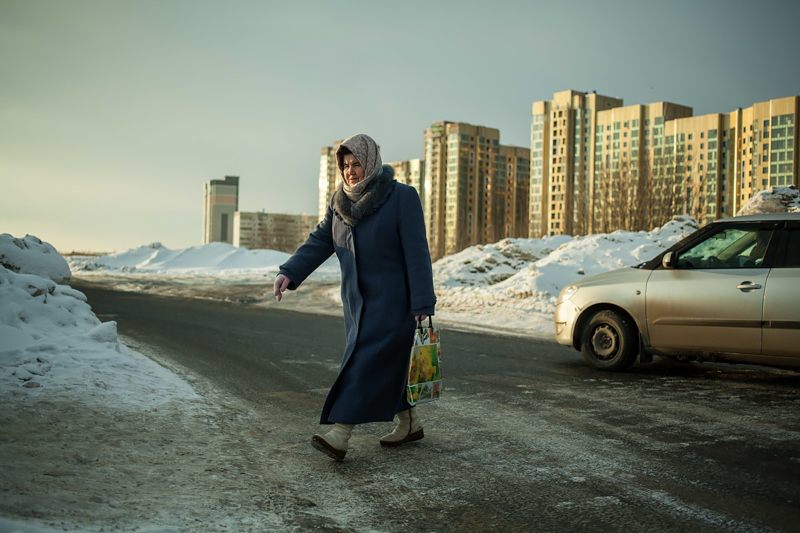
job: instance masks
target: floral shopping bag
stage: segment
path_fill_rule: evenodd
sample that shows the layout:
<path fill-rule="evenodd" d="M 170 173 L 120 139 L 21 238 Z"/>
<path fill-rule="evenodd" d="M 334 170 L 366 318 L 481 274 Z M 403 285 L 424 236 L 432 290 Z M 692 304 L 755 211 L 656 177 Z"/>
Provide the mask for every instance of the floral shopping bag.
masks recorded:
<path fill-rule="evenodd" d="M 432 321 L 429 316 L 429 327 L 423 327 L 421 322 L 418 323 L 410 356 L 407 389 L 407 402 L 412 405 L 435 400 L 440 398 L 443 390 L 441 371 L 441 354 L 439 328 L 432 325 Z"/>

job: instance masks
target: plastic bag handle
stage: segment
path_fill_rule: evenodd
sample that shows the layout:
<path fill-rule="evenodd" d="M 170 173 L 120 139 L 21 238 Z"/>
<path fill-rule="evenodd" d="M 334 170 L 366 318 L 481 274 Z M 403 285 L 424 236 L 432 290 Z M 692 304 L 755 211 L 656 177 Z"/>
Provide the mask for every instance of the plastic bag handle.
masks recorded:
<path fill-rule="evenodd" d="M 417 322 L 417 329 L 421 331 L 423 327 L 422 325 L 422 321 L 420 320 L 418 321 Z M 428 327 L 431 328 L 433 328 L 432 323 L 432 317 L 429 315 L 428 317 L 429 323 Z"/>

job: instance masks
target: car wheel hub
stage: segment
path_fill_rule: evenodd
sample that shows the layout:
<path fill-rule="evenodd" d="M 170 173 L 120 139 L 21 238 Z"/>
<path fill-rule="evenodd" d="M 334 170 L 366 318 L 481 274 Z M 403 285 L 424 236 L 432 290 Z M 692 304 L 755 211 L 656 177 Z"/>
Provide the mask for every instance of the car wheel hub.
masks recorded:
<path fill-rule="evenodd" d="M 609 325 L 602 325 L 595 329 L 592 338 L 592 346 L 598 357 L 605 358 L 611 358 L 616 354 L 618 347 L 618 338 L 615 331 Z"/>

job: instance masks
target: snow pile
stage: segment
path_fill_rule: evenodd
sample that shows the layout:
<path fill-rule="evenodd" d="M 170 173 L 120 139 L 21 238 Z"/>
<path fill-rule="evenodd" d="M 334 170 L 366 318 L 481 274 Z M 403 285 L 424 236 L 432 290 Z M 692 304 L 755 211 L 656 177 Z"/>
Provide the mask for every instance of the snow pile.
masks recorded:
<path fill-rule="evenodd" d="M 195 276 L 211 276 L 218 278 L 236 280 L 273 277 L 277 274 L 280 265 L 290 257 L 288 253 L 271 250 L 250 250 L 233 246 L 226 243 L 214 243 L 183 249 L 172 250 L 158 243 L 154 243 L 111 255 L 99 257 L 71 257 L 68 262 L 73 272 L 80 272 L 81 276 L 97 273 L 120 275 L 152 275 L 189 278 Z M 323 264 L 310 279 L 318 281 L 338 281 L 340 277 L 338 262 L 334 256 Z"/>
<path fill-rule="evenodd" d="M 45 243 L 33 236 L 27 235 L 23 238 L 15 238 L 9 234 L 0 234 L 0 265 L 6 269 L 17 273 L 34 275 L 49 279 L 56 283 L 63 284 L 68 282 L 71 274 L 69 266 L 51 244 Z"/>
<path fill-rule="evenodd" d="M 576 238 L 561 237 L 561 243 L 556 250 L 542 258 L 524 265 L 513 275 L 497 283 L 494 268 L 482 273 L 484 280 L 470 279 L 470 286 L 464 286 L 464 272 L 449 268 L 451 261 L 446 257 L 435 263 L 437 302 L 436 314 L 444 320 L 485 326 L 489 329 L 505 328 L 525 331 L 542 336 L 550 336 L 553 331 L 552 317 L 558 294 L 564 286 L 582 277 L 631 266 L 650 260 L 675 243 L 698 229 L 697 221 L 687 216 L 677 216 L 662 227 L 649 232 L 630 232 L 622 231 Z M 497 250 L 503 247 L 501 242 L 496 245 L 471 247 L 459 253 L 459 262 L 466 267 L 473 264 L 500 266 L 502 275 L 507 274 L 506 267 L 499 260 Z M 514 245 L 521 250 L 543 250 L 559 240 L 550 237 L 543 239 L 517 239 Z M 491 248 L 495 252 L 487 256 L 486 250 Z"/>
<path fill-rule="evenodd" d="M 511 277 L 529 264 L 545 257 L 574 237 L 568 236 L 550 236 L 540 239 L 505 239 L 493 244 L 478 245 L 440 259 L 433 266 L 434 281 L 436 285 L 445 287 L 493 285 Z"/>
<path fill-rule="evenodd" d="M 758 192 L 737 212 L 736 216 L 776 213 L 793 212 L 800 212 L 800 192 L 795 185 L 785 186 L 772 187 Z"/>
<path fill-rule="evenodd" d="M 194 397 L 194 393 L 188 385 L 149 359 L 129 349 L 118 340 L 116 322 L 102 323 L 92 311 L 83 293 L 54 281 L 51 276 L 59 280 L 69 277 L 69 268 L 52 246 L 29 236 L 24 239 L 7 239 L 3 234 L 0 249 L 5 254 L 8 242 L 32 243 L 21 253 L 12 256 L 14 270 L 0 265 L 0 391 L 0 397 L 26 387 L 36 394 L 58 394 L 77 390 L 85 400 L 94 397 L 104 402 L 110 399 L 121 405 L 150 407 L 161 404 L 174 397 Z M 35 271 L 42 275 L 25 273 Z"/>

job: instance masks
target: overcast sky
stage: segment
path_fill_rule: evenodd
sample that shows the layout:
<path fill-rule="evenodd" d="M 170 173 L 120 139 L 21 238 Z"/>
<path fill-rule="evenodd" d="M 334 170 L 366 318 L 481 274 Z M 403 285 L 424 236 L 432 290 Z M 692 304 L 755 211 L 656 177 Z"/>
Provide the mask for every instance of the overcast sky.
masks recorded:
<path fill-rule="evenodd" d="M 573 89 L 623 98 L 626 106 L 665 100 L 693 107 L 695 115 L 729 111 L 771 99 L 800 94 L 799 1 L 678 1 L 412 1 L 318 2 L 296 1 L 90 1 L 0 0 L 0 233 L 34 234 L 64 252 L 75 250 L 116 251 L 157 241 L 173 249 L 201 244 L 203 183 L 229 175 L 240 175 L 240 210 L 300 214 L 317 212 L 320 148 L 356 133 L 368 133 L 381 145 L 384 162 L 422 157 L 422 134 L 432 121 L 449 120 L 499 128 L 502 143 L 529 147 L 530 112 L 533 101 L 551 99 L 554 92 Z"/>

